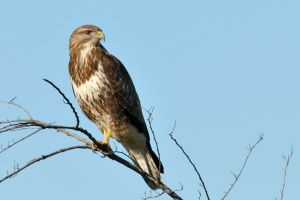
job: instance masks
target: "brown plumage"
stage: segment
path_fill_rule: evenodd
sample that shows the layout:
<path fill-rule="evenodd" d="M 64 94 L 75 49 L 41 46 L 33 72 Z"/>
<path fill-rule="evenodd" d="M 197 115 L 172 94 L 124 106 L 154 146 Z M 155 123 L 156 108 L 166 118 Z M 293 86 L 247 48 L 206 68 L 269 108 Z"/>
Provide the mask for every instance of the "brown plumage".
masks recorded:
<path fill-rule="evenodd" d="M 81 108 L 88 118 L 96 124 L 104 135 L 104 143 L 107 143 L 110 135 L 124 146 L 135 163 L 139 167 L 145 172 L 157 179 L 160 179 L 160 173 L 163 173 L 163 167 L 158 158 L 151 148 L 149 134 L 143 116 L 139 99 L 133 83 L 127 71 L 121 62 L 107 51 L 99 42 L 104 36 L 101 29 L 92 25 L 85 25 L 78 28 L 72 33 L 69 44 L 70 54 L 69 71 L 71 79 L 73 90 Z M 158 187 L 146 181 L 149 186 L 154 190 Z"/>

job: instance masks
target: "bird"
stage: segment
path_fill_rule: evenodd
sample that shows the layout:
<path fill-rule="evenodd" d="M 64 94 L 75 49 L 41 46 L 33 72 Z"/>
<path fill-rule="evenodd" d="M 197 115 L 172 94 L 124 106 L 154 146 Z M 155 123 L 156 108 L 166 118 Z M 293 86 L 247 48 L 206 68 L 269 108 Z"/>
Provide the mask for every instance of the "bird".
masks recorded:
<path fill-rule="evenodd" d="M 71 35 L 69 41 L 69 71 L 73 92 L 83 113 L 97 126 L 103 135 L 102 144 L 109 145 L 110 138 L 114 138 L 118 142 L 122 144 L 137 167 L 156 180 L 161 181 L 161 173 L 164 173 L 164 169 L 160 160 L 151 147 L 149 134 L 142 111 L 140 100 L 132 80 L 128 72 L 120 60 L 105 49 L 101 42 L 105 40 L 105 35 L 100 27 L 89 25 L 83 25 L 75 29 Z M 151 189 L 158 189 L 158 185 L 150 181 L 143 177 L 146 182 Z"/>

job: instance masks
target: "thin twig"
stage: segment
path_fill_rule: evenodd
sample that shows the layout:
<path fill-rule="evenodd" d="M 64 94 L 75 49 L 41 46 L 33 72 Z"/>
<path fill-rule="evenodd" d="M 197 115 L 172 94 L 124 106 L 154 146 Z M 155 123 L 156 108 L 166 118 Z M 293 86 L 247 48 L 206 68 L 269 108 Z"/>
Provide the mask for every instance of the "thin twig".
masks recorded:
<path fill-rule="evenodd" d="M 157 194 L 152 194 L 152 190 L 150 190 L 148 195 L 145 191 L 144 193 L 144 197 L 141 199 L 145 200 L 150 199 L 154 199 L 159 197 L 163 195 L 164 193 L 165 195 L 165 191 L 160 191 L 162 192 L 153 191 Z M 181 182 L 180 183 L 180 188 L 176 189 L 173 190 L 176 192 L 184 191 L 183 190 L 183 186 Z"/>
<path fill-rule="evenodd" d="M 23 140 L 27 139 L 37 133 L 43 129 L 39 129 L 22 138 L 18 140 L 11 144 L 10 144 L 5 148 L 0 151 L 0 154 L 4 152 L 10 148 L 11 148 L 22 141 L 25 141 Z"/>
<path fill-rule="evenodd" d="M 12 124 L 5 126 L 1 128 L 0 129 L 0 134 L 3 133 L 11 132 L 16 131 L 24 130 L 33 129 L 27 126 L 22 124 L 18 124 L 12 123 Z"/>
<path fill-rule="evenodd" d="M 27 164 L 20 168 L 18 167 L 10 174 L 1 179 L 0 178 L 0 183 L 4 181 L 9 178 L 13 177 L 14 176 L 25 169 L 34 164 L 42 160 L 44 160 L 50 157 L 57 155 L 57 154 L 72 150 L 77 149 L 90 149 L 90 147 L 85 145 L 83 146 L 74 146 L 60 149 L 51 153 L 44 155 L 43 155 L 28 162 Z"/>
<path fill-rule="evenodd" d="M 67 130 L 71 130 L 78 131 L 84 134 L 89 137 L 89 139 L 96 143 L 97 143 L 97 140 L 86 130 L 82 128 L 78 127 L 67 126 L 57 125 L 52 124 L 43 122 L 38 120 L 32 120 L 20 119 L 16 121 L 7 121 L 4 123 L 3 121 L 2 124 L 8 123 L 6 124 L 10 124 L 1 128 L 0 129 L 0 133 L 4 132 L 8 132 L 16 130 L 21 130 L 25 129 L 29 127 L 38 127 L 42 129 L 54 129 L 58 131 L 58 132 L 62 132 L 71 137 L 73 137 L 78 140 L 85 143 L 87 143 L 89 142 L 85 139 Z"/>
<path fill-rule="evenodd" d="M 171 138 L 180 149 L 185 156 L 188 160 L 189 162 L 192 166 L 197 175 L 199 180 L 200 180 L 201 184 L 201 185 L 203 188 L 205 192 L 207 199 L 210 200 L 210 197 L 208 193 L 207 188 L 206 189 L 205 183 L 197 168 L 193 162 L 190 157 L 186 152 L 184 149 L 173 136 L 173 134 L 175 130 L 176 124 L 176 120 L 175 123 L 171 132 L 169 135 Z"/>
<path fill-rule="evenodd" d="M 165 195 L 165 191 L 163 191 L 159 192 L 155 191 L 156 194 L 154 195 L 153 196 L 152 191 L 151 189 L 149 193 L 150 193 L 148 196 L 146 192 L 144 192 L 144 196 L 146 197 L 141 198 L 144 200 L 157 198 L 163 195 L 164 193 Z M 180 183 L 180 188 L 176 189 L 173 190 L 176 192 L 184 191 L 183 190 L 183 186 L 181 182 Z"/>
<path fill-rule="evenodd" d="M 52 82 L 46 79 L 43 79 L 44 81 L 48 83 L 58 91 L 59 93 L 64 99 L 70 107 L 71 108 L 73 113 L 74 113 L 76 120 L 76 127 L 79 127 L 80 123 L 79 117 L 77 112 L 76 111 L 74 107 L 70 101 L 60 89 Z"/>
<path fill-rule="evenodd" d="M 113 152 L 117 154 L 120 154 L 124 156 L 134 162 L 134 161 L 129 155 L 122 151 L 114 150 Z"/>
<path fill-rule="evenodd" d="M 150 129 L 151 132 L 154 140 L 155 142 L 157 152 L 158 156 L 159 163 L 158 166 L 158 171 L 160 172 L 161 170 L 161 161 L 159 148 L 157 140 L 152 126 L 152 120 L 153 120 L 152 116 L 154 109 L 154 108 L 153 106 L 151 110 L 151 107 L 149 110 L 145 109 L 147 111 L 148 115 L 149 115 L 147 119 Z M 160 177 L 160 173 L 159 174 Z"/>
<path fill-rule="evenodd" d="M 148 195 L 145 191 L 144 196 L 146 197 L 141 198 L 144 200 L 153 199 L 157 198 L 161 196 L 165 193 L 164 191 L 158 192 L 155 191 L 156 194 L 152 194 L 152 193 L 151 189 Z"/>
<path fill-rule="evenodd" d="M 286 179 L 288 167 L 290 163 L 290 160 L 293 154 L 293 144 L 291 147 L 290 153 L 286 156 L 287 155 L 283 155 L 283 159 L 285 160 L 285 166 L 283 170 L 284 171 L 283 178 L 282 187 L 280 191 L 280 200 L 283 200 L 284 198 L 284 193 L 286 185 Z"/>
<path fill-rule="evenodd" d="M 30 120 L 31 118 L 32 120 L 32 117 L 29 111 L 20 105 L 14 102 L 14 100 L 17 98 L 15 97 L 9 101 L 2 101 L 0 100 L 1 103 L 9 104 L 14 106 L 20 109 L 25 113 L 26 113 Z"/>
<path fill-rule="evenodd" d="M 246 165 L 251 154 L 254 149 L 264 138 L 263 139 L 263 134 L 260 134 L 260 135 L 258 139 L 254 145 L 250 145 L 249 143 L 248 152 L 241 168 L 237 174 L 233 173 L 234 172 L 231 172 L 234 177 L 234 182 L 230 184 L 230 186 L 226 192 L 224 192 L 224 196 L 220 199 L 223 200 L 224 200 L 230 192 L 232 190 L 239 179 L 242 173 L 243 172 Z"/>
<path fill-rule="evenodd" d="M 133 162 L 135 161 L 129 156 L 129 155 L 122 151 L 119 151 L 117 145 L 116 146 L 115 142 L 113 142 L 114 146 L 114 148 L 113 153 L 118 154 L 120 154 L 124 156 Z"/>

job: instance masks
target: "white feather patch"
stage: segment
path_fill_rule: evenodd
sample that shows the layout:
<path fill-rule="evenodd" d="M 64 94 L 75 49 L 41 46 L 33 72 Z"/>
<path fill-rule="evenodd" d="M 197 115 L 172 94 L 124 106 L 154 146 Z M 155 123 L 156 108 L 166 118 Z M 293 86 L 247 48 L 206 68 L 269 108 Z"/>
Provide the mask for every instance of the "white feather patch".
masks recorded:
<path fill-rule="evenodd" d="M 90 106 L 88 107 L 93 107 L 92 102 L 96 99 L 98 99 L 98 95 L 100 94 L 102 90 L 105 86 L 105 81 L 107 81 L 105 74 L 103 72 L 101 62 L 99 65 L 99 70 L 94 73 L 87 81 L 82 84 L 78 86 L 77 86 L 73 80 L 71 80 L 75 96 L 79 102 L 84 102 Z M 92 109 L 91 111 L 94 116 L 99 116 L 100 119 L 100 113 L 98 113 L 96 109 Z M 107 119 L 107 124 L 109 124 L 110 117 L 108 116 L 103 118 Z"/>
<path fill-rule="evenodd" d="M 91 51 L 93 47 L 90 45 L 86 45 L 80 52 L 80 62 L 84 62 L 84 61 L 91 52 Z"/>
<path fill-rule="evenodd" d="M 76 97 L 82 99 L 88 99 L 86 98 L 92 99 L 94 94 L 99 94 L 97 93 L 101 92 L 101 88 L 104 87 L 104 82 L 103 84 L 102 80 L 106 80 L 106 78 L 104 74 L 99 71 L 98 71 L 93 75 L 91 76 L 89 80 L 77 87 L 75 83 L 72 80 L 72 83 Z"/>
<path fill-rule="evenodd" d="M 159 173 L 154 161 L 148 148 L 146 144 L 146 139 L 144 135 L 144 134 L 138 132 L 137 128 L 129 124 L 129 128 L 125 138 L 123 138 L 121 142 L 124 147 L 125 147 L 133 159 L 136 163 L 142 170 L 155 178 L 158 178 L 160 173 Z"/>

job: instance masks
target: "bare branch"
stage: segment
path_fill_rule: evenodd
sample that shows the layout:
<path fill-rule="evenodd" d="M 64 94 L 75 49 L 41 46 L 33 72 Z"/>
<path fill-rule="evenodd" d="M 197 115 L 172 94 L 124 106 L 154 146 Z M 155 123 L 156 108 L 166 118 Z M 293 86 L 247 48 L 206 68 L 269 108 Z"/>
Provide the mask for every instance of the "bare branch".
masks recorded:
<path fill-rule="evenodd" d="M 75 116 L 76 120 L 76 127 L 79 127 L 80 123 L 79 117 L 77 112 L 72 104 L 62 91 L 52 82 L 46 79 L 43 79 L 44 81 L 48 83 L 57 90 L 62 97 L 63 97 L 66 102 L 70 107 Z"/>
<path fill-rule="evenodd" d="M 18 165 L 14 165 L 14 172 L 9 174 L 9 172 L 4 178 L 0 179 L 0 183 L 18 174 L 19 172 L 40 161 L 61 153 L 74 149 L 89 149 L 95 152 L 99 152 L 103 154 L 107 157 L 132 170 L 142 176 L 143 178 L 157 186 L 165 193 L 171 197 L 176 200 L 182 200 L 182 198 L 176 194 L 176 190 L 171 189 L 161 181 L 151 176 L 146 173 L 141 169 L 132 163 L 117 155 L 110 148 L 105 145 L 100 141 L 96 140 L 91 133 L 79 126 L 80 121 L 77 113 L 75 109 L 71 103 L 61 90 L 50 81 L 45 79 L 44 80 L 56 89 L 66 102 L 71 108 L 75 116 L 77 122 L 75 126 L 55 125 L 57 124 L 43 122 L 38 120 L 33 120 L 30 115 L 29 119 L 20 119 L 12 120 L 0 121 L 0 133 L 5 133 L 22 130 L 29 129 L 34 129 L 38 128 L 38 130 L 46 129 L 50 129 L 55 130 L 58 132 L 66 134 L 66 135 L 74 138 L 79 141 L 84 143 L 86 145 L 80 146 L 75 146 L 62 149 L 56 151 L 51 153 L 32 160 L 27 163 L 27 164 L 20 168 Z M 32 133 L 18 141 L 13 144 L 14 145 L 28 138 L 35 133 Z M 79 136 L 77 133 L 81 133 L 88 137 L 88 139 Z M 116 151 L 116 153 L 120 153 L 126 156 L 123 152 Z M 156 139 L 155 140 L 158 151 L 158 145 Z M 14 102 L 13 98 L 10 102 Z"/>
<path fill-rule="evenodd" d="M 91 148 L 85 145 L 83 146 L 74 146 L 61 149 L 58 150 L 48 154 L 44 155 L 43 155 L 28 162 L 27 164 L 20 168 L 17 166 L 18 167 L 14 167 L 14 171 L 6 176 L 4 178 L 0 179 L 0 183 L 6 180 L 7 179 L 12 177 L 16 175 L 20 172 L 32 165 L 42 160 L 44 160 L 50 157 L 57 155 L 57 154 L 72 150 L 77 149 L 87 149 Z"/>
<path fill-rule="evenodd" d="M 57 132 L 61 132 L 66 134 L 67 136 L 72 137 L 78 140 L 79 141 L 80 141 L 87 144 L 90 143 L 89 141 L 84 138 L 81 137 L 77 135 L 76 134 L 69 131 L 65 129 L 59 128 L 58 127 Z"/>
<path fill-rule="evenodd" d="M 288 155 L 286 156 L 287 155 L 283 155 L 283 159 L 285 160 L 285 166 L 283 170 L 284 171 L 283 175 L 283 179 L 282 186 L 280 192 L 280 200 L 283 200 L 284 199 L 284 195 L 286 184 L 286 179 L 288 167 L 290 163 L 290 160 L 293 154 L 293 146 L 292 144 L 291 149 Z"/>
<path fill-rule="evenodd" d="M 43 122 L 36 120 L 21 120 L 20 118 L 19 124 L 16 119 L 12 124 L 10 121 L 2 122 L 2 124 L 9 123 L 5 130 L 2 129 L 3 132 L 7 131 L 11 131 L 15 128 L 26 127 L 38 127 L 42 129 L 52 129 L 58 131 L 85 143 L 87 147 L 96 152 L 101 152 L 109 158 L 119 163 L 141 175 L 145 179 L 153 183 L 174 199 L 179 199 L 177 200 L 183 199 L 177 195 L 176 192 L 171 189 L 163 183 L 145 173 L 135 165 L 120 157 L 113 153 L 110 148 L 107 151 L 107 146 L 103 145 L 100 141 L 98 141 L 86 130 L 80 127 L 65 126 L 61 125 L 56 125 Z M 91 141 L 91 142 L 81 137 L 76 134 L 71 132 L 70 130 L 76 131 L 82 133 L 88 137 Z M 8 178 L 13 176 L 18 173 L 13 173 L 12 175 L 3 179 L 0 183 Z M 22 170 L 24 169 L 26 168 L 22 168 Z"/>
<path fill-rule="evenodd" d="M 186 152 L 184 149 L 173 136 L 173 134 L 175 130 L 176 124 L 176 120 L 175 123 L 171 132 L 169 135 L 171 138 L 180 149 L 185 156 L 188 160 L 191 165 L 196 173 L 200 182 L 201 182 L 201 186 L 202 186 L 205 192 L 207 199 L 210 200 L 210 199 L 207 189 L 205 185 L 205 183 L 200 174 L 197 168 L 193 162 L 190 157 Z"/>
<path fill-rule="evenodd" d="M 246 165 L 251 154 L 254 149 L 264 138 L 263 139 L 263 134 L 260 134 L 260 135 L 258 139 L 254 145 L 249 144 L 248 151 L 248 152 L 241 168 L 237 174 L 232 172 L 231 172 L 234 177 L 234 182 L 232 183 L 230 183 L 230 187 L 228 189 L 224 194 L 224 196 L 220 199 L 223 200 L 224 200 L 230 192 L 232 190 L 239 179 L 242 173 L 243 172 Z"/>

